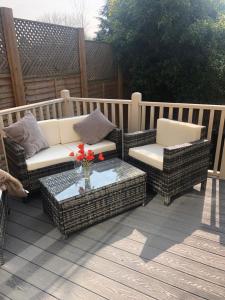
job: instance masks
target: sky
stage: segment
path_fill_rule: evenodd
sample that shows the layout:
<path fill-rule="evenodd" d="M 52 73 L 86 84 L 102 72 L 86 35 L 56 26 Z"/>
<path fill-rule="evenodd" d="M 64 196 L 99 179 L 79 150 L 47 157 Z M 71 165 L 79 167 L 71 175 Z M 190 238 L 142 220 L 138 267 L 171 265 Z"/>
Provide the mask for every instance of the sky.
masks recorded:
<path fill-rule="evenodd" d="M 9 7 L 13 9 L 13 13 L 14 17 L 22 18 L 26 19 L 35 20 L 46 14 L 56 13 L 65 14 L 71 14 L 71 9 L 74 5 L 74 0 L 34 0 L 36 1 L 30 0 L 0 0 L 0 7 Z M 87 18 L 88 22 L 88 26 L 87 31 L 88 36 L 93 37 L 98 28 L 98 20 L 95 18 L 99 16 L 99 11 L 106 1 L 107 0 L 79 0 L 84 2 L 85 10 L 85 14 Z"/>

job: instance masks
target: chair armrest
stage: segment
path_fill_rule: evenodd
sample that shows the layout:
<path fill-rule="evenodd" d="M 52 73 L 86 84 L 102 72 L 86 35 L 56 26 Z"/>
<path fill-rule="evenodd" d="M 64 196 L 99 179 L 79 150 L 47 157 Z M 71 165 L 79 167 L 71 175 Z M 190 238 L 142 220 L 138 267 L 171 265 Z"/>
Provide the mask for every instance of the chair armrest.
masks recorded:
<path fill-rule="evenodd" d="M 208 140 L 204 140 L 202 139 L 195 142 L 181 144 L 164 148 L 163 165 L 163 170 L 169 172 L 170 172 L 178 168 L 183 168 L 181 167 L 189 166 L 193 163 L 197 162 L 202 164 L 202 168 L 204 166 L 208 168 L 209 160 L 209 146 L 210 144 Z"/>
<path fill-rule="evenodd" d="M 118 128 L 114 128 L 116 129 L 112 129 L 114 130 L 108 134 L 105 139 L 106 139 L 115 143 L 116 145 L 117 151 L 119 156 L 121 157 L 122 155 L 122 130 Z"/>
<path fill-rule="evenodd" d="M 124 136 L 124 155 L 125 159 L 127 159 L 129 151 L 130 148 L 142 146 L 148 144 L 152 144 L 156 143 L 156 129 L 148 129 L 150 130 L 139 131 L 131 133 L 125 133 Z"/>

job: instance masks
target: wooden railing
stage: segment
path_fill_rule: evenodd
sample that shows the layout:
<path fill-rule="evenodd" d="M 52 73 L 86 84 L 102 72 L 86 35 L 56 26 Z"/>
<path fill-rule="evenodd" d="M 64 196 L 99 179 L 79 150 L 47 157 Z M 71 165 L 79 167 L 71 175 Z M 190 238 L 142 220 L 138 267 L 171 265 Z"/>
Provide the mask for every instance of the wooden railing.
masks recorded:
<path fill-rule="evenodd" d="M 212 167 L 210 173 L 225 180 L 225 151 L 224 138 L 225 106 L 221 105 L 208 105 L 192 104 L 176 103 L 148 102 L 142 101 L 142 97 L 140 93 L 134 93 L 131 100 L 124 100 L 89 98 L 82 98 L 70 97 L 70 92 L 64 89 L 61 93 L 61 98 L 37 103 L 8 109 L 0 111 L 0 124 L 1 128 L 7 126 L 20 119 L 26 111 L 31 111 L 38 120 L 66 117 L 78 115 L 88 114 L 98 107 L 104 114 L 108 118 L 119 127 L 126 131 L 132 132 L 152 128 L 156 128 L 157 119 L 162 117 L 207 126 L 207 138 L 213 142 L 214 150 L 212 149 L 211 161 Z"/>

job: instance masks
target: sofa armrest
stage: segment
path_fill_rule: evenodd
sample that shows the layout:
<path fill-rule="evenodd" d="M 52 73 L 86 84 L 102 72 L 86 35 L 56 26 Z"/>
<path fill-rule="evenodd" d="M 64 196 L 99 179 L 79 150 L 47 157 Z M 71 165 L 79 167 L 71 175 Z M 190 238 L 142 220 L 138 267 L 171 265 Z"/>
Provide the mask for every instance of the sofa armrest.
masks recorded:
<path fill-rule="evenodd" d="M 114 128 L 116 129 L 112 129 L 114 130 L 108 134 L 105 139 L 106 139 L 115 143 L 116 145 L 117 150 L 119 157 L 122 157 L 122 130 L 118 128 Z"/>
<path fill-rule="evenodd" d="M 23 183 L 27 176 L 27 169 L 25 153 L 24 149 L 22 146 L 15 142 L 11 139 L 5 136 L 4 141 L 5 151 L 10 174 L 23 182 L 21 183 Z"/>
<path fill-rule="evenodd" d="M 197 163 L 202 165 L 199 167 L 204 167 L 208 168 L 209 160 L 209 146 L 210 144 L 208 140 L 204 140 L 202 139 L 194 142 L 177 145 L 164 148 L 163 165 L 163 170 L 167 172 L 171 172 L 176 169 L 178 168 L 191 167 L 192 164 L 196 164 L 196 161 Z"/>
<path fill-rule="evenodd" d="M 7 152 L 9 151 L 13 152 L 15 156 L 19 156 L 24 157 L 24 161 L 25 159 L 25 152 L 23 147 L 11 139 L 7 137 L 4 137 L 4 144 Z"/>
<path fill-rule="evenodd" d="M 131 133 L 128 133 L 124 134 L 124 154 L 125 160 L 127 159 L 129 151 L 130 148 L 142 146 L 149 144 L 153 144 L 156 143 L 156 129 L 148 129 L 150 130 L 139 131 Z"/>

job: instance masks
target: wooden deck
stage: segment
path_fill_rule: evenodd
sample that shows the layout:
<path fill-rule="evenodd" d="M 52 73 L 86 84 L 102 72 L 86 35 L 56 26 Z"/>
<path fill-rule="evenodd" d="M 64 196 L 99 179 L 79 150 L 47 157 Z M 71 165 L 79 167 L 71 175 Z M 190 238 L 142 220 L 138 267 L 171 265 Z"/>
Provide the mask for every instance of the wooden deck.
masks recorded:
<path fill-rule="evenodd" d="M 5 257 L 6 263 L 0 270 L 0 299 L 93 299 L 172 299 L 211 299 L 225 299 L 225 182 L 212 179 L 208 179 L 207 190 L 205 194 L 200 192 L 198 186 L 192 191 L 174 201 L 170 207 L 163 206 L 161 197 L 157 196 L 145 207 L 141 207 L 114 218 L 73 235 L 67 240 L 62 240 L 58 231 L 50 222 L 48 218 L 42 211 L 40 198 L 36 198 L 29 204 L 24 204 L 13 200 L 11 204 L 12 209 L 10 219 L 8 223 Z"/>

